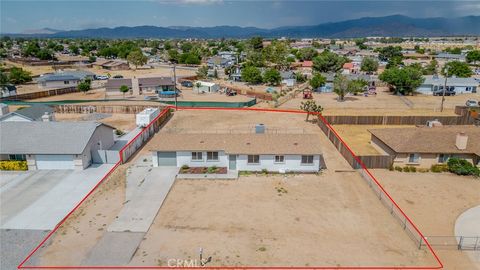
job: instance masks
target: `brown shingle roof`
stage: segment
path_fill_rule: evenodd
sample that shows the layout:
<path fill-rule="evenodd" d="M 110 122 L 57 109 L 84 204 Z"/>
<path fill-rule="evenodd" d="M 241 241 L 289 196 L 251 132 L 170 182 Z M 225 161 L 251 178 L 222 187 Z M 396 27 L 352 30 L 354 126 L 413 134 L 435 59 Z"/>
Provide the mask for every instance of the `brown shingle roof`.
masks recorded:
<path fill-rule="evenodd" d="M 138 78 L 139 86 L 144 87 L 152 87 L 168 85 L 168 86 L 172 86 L 174 85 L 173 80 L 173 78 L 169 77 L 147 77 L 143 78 Z"/>
<path fill-rule="evenodd" d="M 105 85 L 106 88 L 118 88 L 123 85 L 125 85 L 131 88 L 132 86 L 132 80 L 130 79 L 119 78 L 117 79 L 113 78 L 115 79 L 109 79 Z"/>
<path fill-rule="evenodd" d="M 149 150 L 154 151 L 224 151 L 230 154 L 294 154 L 313 155 L 322 153 L 322 147 L 318 135 L 310 134 L 216 134 L 187 134 L 159 133 L 151 140 Z"/>
<path fill-rule="evenodd" d="M 396 128 L 374 129 L 369 129 L 368 131 L 383 142 L 397 153 L 472 153 L 480 155 L 480 127 L 473 126 L 463 126 L 443 126 L 430 128 L 426 126 L 422 127 L 408 128 Z M 457 133 L 464 132 L 468 137 L 467 148 L 464 150 L 459 150 L 455 145 Z"/>

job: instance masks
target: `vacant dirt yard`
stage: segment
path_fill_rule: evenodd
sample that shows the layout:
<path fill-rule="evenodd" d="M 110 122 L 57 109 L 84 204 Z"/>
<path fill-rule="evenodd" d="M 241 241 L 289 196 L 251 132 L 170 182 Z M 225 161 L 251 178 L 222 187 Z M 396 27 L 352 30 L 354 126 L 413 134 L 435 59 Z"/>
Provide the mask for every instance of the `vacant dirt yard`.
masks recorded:
<path fill-rule="evenodd" d="M 454 236 L 454 224 L 459 215 L 468 209 L 480 204 L 480 180 L 475 178 L 458 176 L 448 173 L 406 173 L 377 169 L 372 172 L 400 206 L 426 236 Z M 445 249 L 440 246 L 433 246 L 446 268 L 450 270 L 476 269 L 480 269 L 479 261 L 475 266 L 464 252 L 461 252 L 454 249 Z"/>
<path fill-rule="evenodd" d="M 415 126 L 403 125 L 333 125 L 334 130 L 337 132 L 353 151 L 357 155 L 377 155 L 381 154 L 372 146 L 370 142 L 371 138 L 371 134 L 367 129 L 391 128 L 406 127 L 413 127 Z"/>
<path fill-rule="evenodd" d="M 384 87 L 380 87 L 376 96 L 371 96 L 365 97 L 361 95 L 354 96 L 350 95 L 346 97 L 345 101 L 339 102 L 335 93 L 314 93 L 313 96 L 316 103 L 324 106 L 324 114 L 329 115 L 421 115 L 454 115 L 454 108 L 458 105 L 464 105 L 467 100 L 473 98 L 478 100 L 478 94 L 464 94 L 445 98 L 444 112 L 440 112 L 441 97 L 421 95 L 402 97 L 390 94 Z M 283 108 L 299 108 L 303 100 L 300 94 L 298 97 L 287 102 L 279 107 Z"/>
<path fill-rule="evenodd" d="M 75 113 L 71 114 L 70 113 L 66 114 L 56 113 L 54 118 L 58 121 L 97 121 L 105 124 L 110 125 L 118 129 L 125 131 L 130 131 L 136 127 L 135 118 L 135 114 L 79 114 Z M 96 115 L 99 115 L 98 119 L 95 119 Z"/>

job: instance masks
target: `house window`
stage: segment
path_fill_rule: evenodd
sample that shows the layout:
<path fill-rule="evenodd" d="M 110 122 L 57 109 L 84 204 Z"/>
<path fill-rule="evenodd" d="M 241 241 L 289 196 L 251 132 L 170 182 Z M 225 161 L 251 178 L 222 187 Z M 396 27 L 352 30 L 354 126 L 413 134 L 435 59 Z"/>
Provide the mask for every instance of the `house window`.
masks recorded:
<path fill-rule="evenodd" d="M 192 152 L 192 161 L 202 161 L 203 159 L 202 152 Z"/>
<path fill-rule="evenodd" d="M 283 155 L 276 155 L 275 158 L 275 163 L 284 163 L 285 161 L 285 159 Z"/>
<path fill-rule="evenodd" d="M 410 154 L 409 157 L 409 163 L 419 163 L 420 157 L 420 155 L 415 153 L 416 154 Z"/>
<path fill-rule="evenodd" d="M 24 161 L 26 160 L 26 156 L 25 155 L 17 154 L 13 154 L 9 155 L 9 160 Z"/>
<path fill-rule="evenodd" d="M 314 159 L 313 155 L 305 155 L 301 157 L 301 164 L 308 165 L 314 164 L 313 163 L 313 159 Z"/>
<path fill-rule="evenodd" d="M 64 81 L 65 86 L 66 85 L 70 83 L 69 81 Z"/>
<path fill-rule="evenodd" d="M 218 161 L 218 152 L 207 152 L 207 161 Z"/>
<path fill-rule="evenodd" d="M 257 164 L 261 163 L 259 161 L 259 155 L 248 155 L 248 164 Z"/>
<path fill-rule="evenodd" d="M 438 158 L 438 163 L 443 163 L 447 162 L 450 157 L 451 159 L 451 155 L 445 154 L 440 154 Z"/>

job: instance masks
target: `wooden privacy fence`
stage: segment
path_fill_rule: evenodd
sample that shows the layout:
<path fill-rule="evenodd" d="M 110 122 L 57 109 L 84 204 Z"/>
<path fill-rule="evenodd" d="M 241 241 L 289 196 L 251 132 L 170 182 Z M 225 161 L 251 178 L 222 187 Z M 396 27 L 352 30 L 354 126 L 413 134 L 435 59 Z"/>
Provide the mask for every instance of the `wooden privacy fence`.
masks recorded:
<path fill-rule="evenodd" d="M 319 127 L 349 164 L 355 169 L 361 168 L 361 165 L 352 154 L 348 147 L 343 143 L 340 139 L 325 122 L 319 119 L 318 123 Z M 389 168 L 393 163 L 394 156 L 384 155 L 370 155 L 366 156 L 356 156 L 367 168 Z"/>
<path fill-rule="evenodd" d="M 90 105 L 68 104 L 63 105 L 55 105 L 54 108 L 56 113 L 81 113 L 85 114 L 90 113 L 115 113 L 132 114 L 136 114 L 148 108 L 157 108 L 162 111 L 166 106 L 144 105 Z"/>
<path fill-rule="evenodd" d="M 120 150 L 120 159 L 121 163 L 124 163 L 157 132 L 158 132 L 161 126 L 170 118 L 171 114 L 171 110 L 169 107 L 165 107 L 157 117 L 148 125 L 133 139 Z"/>
<path fill-rule="evenodd" d="M 440 121 L 443 125 L 466 125 L 474 123 L 474 119 L 468 115 L 450 116 L 357 116 L 329 115 L 323 117 L 331 124 L 333 124 L 340 125 L 338 124 L 361 125 L 425 125 L 429 121 L 436 120 Z"/>
<path fill-rule="evenodd" d="M 38 92 L 28 93 L 22 94 L 6 97 L 0 99 L 1 101 L 16 100 L 25 100 L 41 98 L 53 96 L 66 94 L 71 93 L 80 92 L 80 90 L 76 87 L 67 87 L 69 88 L 64 88 L 47 90 Z"/>

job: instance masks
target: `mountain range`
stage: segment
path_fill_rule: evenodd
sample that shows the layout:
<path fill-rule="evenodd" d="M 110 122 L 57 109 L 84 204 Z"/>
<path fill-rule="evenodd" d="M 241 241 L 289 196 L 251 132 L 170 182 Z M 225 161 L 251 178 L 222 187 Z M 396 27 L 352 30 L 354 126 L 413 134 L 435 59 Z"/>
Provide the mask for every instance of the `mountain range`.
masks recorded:
<path fill-rule="evenodd" d="M 406 37 L 414 36 L 418 37 L 439 36 L 480 35 L 480 16 L 470 16 L 454 18 L 445 18 L 441 17 L 431 18 L 414 18 L 398 15 L 381 17 L 367 17 L 351 20 L 307 26 L 289 26 L 270 29 L 265 29 L 253 27 L 225 26 L 203 27 L 173 26 L 169 27 L 149 26 L 138 26 L 130 27 L 124 26 L 112 28 L 102 28 L 64 31 L 48 29 L 49 31 L 34 33 L 8 34 L 1 34 L 5 35 L 31 37 L 70 38 L 193 38 L 246 38 L 254 36 L 271 37 L 290 37 L 294 38 L 311 37 L 340 38 L 366 37 L 371 36 Z"/>

